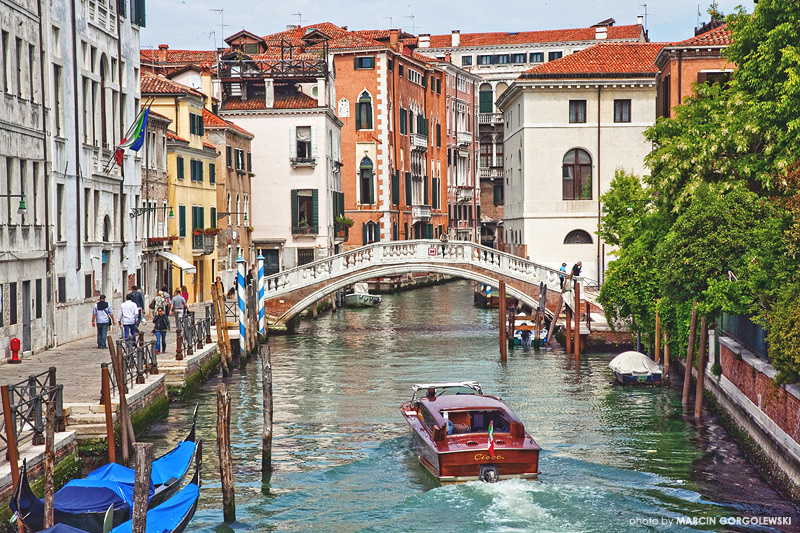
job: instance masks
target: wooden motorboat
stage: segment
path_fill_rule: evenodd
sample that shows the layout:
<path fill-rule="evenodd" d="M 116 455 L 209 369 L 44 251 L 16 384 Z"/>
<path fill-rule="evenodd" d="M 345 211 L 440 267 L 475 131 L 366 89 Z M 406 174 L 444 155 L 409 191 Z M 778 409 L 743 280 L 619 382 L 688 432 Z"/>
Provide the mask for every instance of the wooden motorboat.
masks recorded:
<path fill-rule="evenodd" d="M 352 292 L 344 296 L 344 303 L 346 307 L 373 307 L 379 305 L 383 298 L 379 295 L 369 294 L 367 283 L 355 283 Z"/>
<path fill-rule="evenodd" d="M 72 526 L 85 531 L 102 533 L 105 514 L 110 505 L 114 505 L 113 526 L 118 525 L 129 519 L 133 501 L 134 469 L 111 463 L 103 466 L 90 473 L 86 478 L 71 481 L 54 494 L 54 508 L 55 522 Z M 163 503 L 180 489 L 190 468 L 197 447 L 195 432 L 197 409 L 195 409 L 193 424 L 187 438 L 169 452 L 153 461 L 151 479 L 152 483 L 149 504 L 151 508 Z M 27 465 L 23 462 L 22 473 L 8 505 L 31 531 L 39 531 L 43 528 L 44 500 L 36 497 L 29 484 Z"/>
<path fill-rule="evenodd" d="M 609 363 L 609 367 L 615 375 L 615 379 L 621 384 L 650 385 L 661 385 L 663 368 L 646 355 L 637 351 L 627 351 L 618 355 Z"/>
<path fill-rule="evenodd" d="M 457 482 L 475 480 L 491 482 L 511 478 L 537 478 L 539 474 L 538 465 L 540 447 L 525 430 L 524 425 L 510 409 L 497 397 L 483 394 L 480 385 L 475 382 L 446 382 L 414 385 L 412 399 L 402 404 L 400 409 L 402 414 L 411 427 L 420 461 L 432 475 L 442 482 Z"/>

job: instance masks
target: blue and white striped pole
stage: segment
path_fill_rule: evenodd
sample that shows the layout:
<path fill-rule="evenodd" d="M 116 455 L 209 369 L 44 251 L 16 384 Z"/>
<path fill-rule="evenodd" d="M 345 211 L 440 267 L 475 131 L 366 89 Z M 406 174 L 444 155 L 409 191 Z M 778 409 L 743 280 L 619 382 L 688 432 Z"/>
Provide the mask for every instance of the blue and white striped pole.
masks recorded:
<path fill-rule="evenodd" d="M 259 334 L 264 337 L 265 334 L 265 289 L 264 285 L 265 279 L 265 259 L 260 252 L 257 258 L 258 274 L 257 278 L 258 280 L 258 320 Z"/>
<path fill-rule="evenodd" d="M 240 357 L 246 357 L 245 338 L 245 300 L 246 296 L 245 275 L 245 260 L 240 256 L 237 260 L 237 284 L 238 306 L 239 332 L 239 339 Z"/>

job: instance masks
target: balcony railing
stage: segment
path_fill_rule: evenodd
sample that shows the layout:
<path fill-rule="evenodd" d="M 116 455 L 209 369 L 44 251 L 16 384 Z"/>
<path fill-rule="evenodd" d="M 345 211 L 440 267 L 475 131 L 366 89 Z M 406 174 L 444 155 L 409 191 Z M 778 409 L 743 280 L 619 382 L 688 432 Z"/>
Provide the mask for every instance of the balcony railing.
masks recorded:
<path fill-rule="evenodd" d="M 294 236 L 303 235 L 318 235 L 318 226 L 314 225 L 314 226 L 305 225 L 303 226 L 292 226 L 292 233 Z"/>
<path fill-rule="evenodd" d="M 491 167 L 489 168 L 480 168 L 480 178 L 500 178 L 504 177 L 504 169 L 501 167 Z"/>
<path fill-rule="evenodd" d="M 291 157 L 290 160 L 292 167 L 304 167 L 315 166 L 317 162 L 316 158 L 310 157 Z"/>
<path fill-rule="evenodd" d="M 463 132 L 459 131 L 457 134 L 457 143 L 460 145 L 467 145 L 472 144 L 473 140 L 473 136 L 472 132 Z"/>
<path fill-rule="evenodd" d="M 473 188 L 459 188 L 457 194 L 457 201 L 462 202 L 472 201 L 473 197 Z"/>
<path fill-rule="evenodd" d="M 431 217 L 431 207 L 427 205 L 413 205 L 412 208 L 412 218 L 414 222 L 423 221 L 429 221 Z"/>
<path fill-rule="evenodd" d="M 428 144 L 428 139 L 427 135 L 416 133 L 411 133 L 410 136 L 412 149 L 427 150 Z"/>
<path fill-rule="evenodd" d="M 502 113 L 479 113 L 478 118 L 479 124 L 501 124 L 504 122 Z"/>

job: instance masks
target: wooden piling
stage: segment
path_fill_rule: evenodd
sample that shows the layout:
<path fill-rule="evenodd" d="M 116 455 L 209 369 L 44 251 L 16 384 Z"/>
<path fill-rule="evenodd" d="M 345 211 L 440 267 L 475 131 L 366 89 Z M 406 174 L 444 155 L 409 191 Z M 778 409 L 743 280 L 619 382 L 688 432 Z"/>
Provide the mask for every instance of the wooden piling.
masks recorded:
<path fill-rule="evenodd" d="M 133 497 L 132 526 L 132 533 L 146 533 L 146 525 L 153 454 L 153 443 L 134 443 L 135 463 L 135 475 Z"/>
<path fill-rule="evenodd" d="M 12 481 L 13 486 L 18 486 L 20 474 L 19 471 L 19 453 L 17 447 L 14 419 L 10 398 L 9 385 L 2 385 L 0 388 L 0 395 L 2 399 L 3 406 L 4 424 L 6 438 L 7 450 L 6 454 L 11 467 Z"/>
<path fill-rule="evenodd" d="M 669 331 L 665 331 L 664 336 L 664 365 L 663 369 L 662 382 L 669 384 L 670 357 L 670 335 Z"/>
<path fill-rule="evenodd" d="M 563 291 L 559 296 L 559 301 L 556 307 L 556 311 L 553 316 L 546 340 L 546 344 L 551 344 L 554 339 L 554 334 L 556 325 L 564 306 L 563 297 Z"/>
<path fill-rule="evenodd" d="M 655 348 L 654 361 L 658 363 L 660 362 L 661 348 L 661 325 L 660 314 L 656 308 L 655 325 Z"/>
<path fill-rule="evenodd" d="M 695 419 L 700 419 L 702 415 L 702 410 L 705 372 L 708 335 L 707 319 L 705 316 L 701 318 L 700 333 L 700 343 L 698 357 L 698 366 L 696 384 L 695 409 Z"/>
<path fill-rule="evenodd" d="M 569 355 L 572 351 L 572 311 L 569 306 L 565 306 L 565 323 L 566 327 L 565 336 L 565 352 Z"/>
<path fill-rule="evenodd" d="M 231 409 L 230 396 L 224 383 L 220 383 L 217 388 L 217 435 L 223 502 L 223 517 L 225 522 L 235 522 L 235 495 L 232 472 L 232 464 L 230 434 L 230 419 Z"/>
<path fill-rule="evenodd" d="M 43 525 L 45 529 L 54 526 L 54 486 L 55 464 L 54 442 L 56 425 L 56 405 L 54 401 L 47 401 L 46 406 L 45 445 L 44 468 L 44 514 Z"/>
<path fill-rule="evenodd" d="M 108 457 L 109 463 L 116 463 L 115 448 L 115 442 L 113 420 L 113 413 L 111 403 L 110 376 L 108 367 L 108 363 L 101 363 L 101 379 L 102 401 L 104 408 L 108 448 Z"/>
<path fill-rule="evenodd" d="M 507 341 L 508 347 L 513 349 L 514 343 L 514 337 L 516 317 L 515 310 L 513 309 L 508 309 L 506 318 L 507 322 Z"/>
<path fill-rule="evenodd" d="M 273 402 L 272 379 L 271 356 L 269 345 L 265 343 L 259 344 L 259 351 L 262 364 L 262 395 L 263 417 L 262 442 L 262 472 L 265 473 L 271 472 L 271 459 L 273 432 Z"/>
<path fill-rule="evenodd" d="M 123 361 L 122 354 L 117 352 L 112 336 L 107 336 L 107 342 L 113 365 L 119 396 L 120 422 L 120 428 L 122 440 L 122 455 L 123 465 L 127 466 L 129 458 L 129 446 L 136 443 L 135 436 L 127 405 L 125 373 L 123 366 Z"/>
<path fill-rule="evenodd" d="M 506 315 L 506 291 L 505 282 L 501 280 L 499 283 L 499 314 L 500 330 L 499 334 L 500 346 L 500 354 L 501 362 L 507 362 L 507 350 Z"/>
<path fill-rule="evenodd" d="M 575 301 L 574 304 L 575 308 L 574 319 L 574 344 L 573 348 L 574 352 L 574 357 L 577 361 L 580 357 L 580 285 L 577 278 L 574 283 L 573 289 Z"/>
<path fill-rule="evenodd" d="M 691 318 L 687 352 L 685 367 L 683 388 L 682 397 L 682 405 L 685 409 L 688 404 L 694 354 L 697 323 L 697 303 L 694 299 Z"/>
<path fill-rule="evenodd" d="M 225 337 L 223 331 L 227 332 L 227 326 L 224 314 L 224 304 L 221 303 L 221 299 L 225 297 L 221 294 L 221 282 L 215 282 L 212 286 L 211 292 L 212 294 L 212 302 L 217 332 L 217 339 L 218 349 L 220 353 L 221 365 L 224 376 L 230 375 L 231 370 L 228 355 L 226 348 L 229 350 L 229 346 L 225 346 Z M 219 311 L 222 307 L 222 312 Z"/>

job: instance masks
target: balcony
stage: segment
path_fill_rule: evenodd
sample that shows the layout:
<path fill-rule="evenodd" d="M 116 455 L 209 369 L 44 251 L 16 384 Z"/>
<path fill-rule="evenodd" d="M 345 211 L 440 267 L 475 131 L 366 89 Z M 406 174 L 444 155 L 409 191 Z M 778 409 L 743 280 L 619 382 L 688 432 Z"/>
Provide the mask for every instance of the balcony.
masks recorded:
<path fill-rule="evenodd" d="M 457 194 L 457 202 L 471 202 L 473 198 L 473 189 L 470 187 L 459 187 Z"/>
<path fill-rule="evenodd" d="M 428 139 L 427 135 L 416 133 L 411 133 L 410 136 L 412 150 L 427 151 L 428 145 Z"/>
<path fill-rule="evenodd" d="M 463 132 L 459 131 L 457 134 L 457 145 L 469 145 L 473 143 L 473 136 L 472 132 Z"/>
<path fill-rule="evenodd" d="M 479 124 L 502 124 L 504 121 L 502 113 L 479 113 L 478 118 Z"/>
<path fill-rule="evenodd" d="M 488 168 L 480 168 L 480 179 L 500 178 L 504 178 L 504 169 L 501 167 L 492 167 Z"/>
<path fill-rule="evenodd" d="M 299 226 L 292 226 L 292 234 L 294 237 L 303 236 L 316 236 L 318 233 L 318 226 L 303 225 Z"/>
<path fill-rule="evenodd" d="M 470 229 L 472 225 L 469 220 L 458 220 L 456 226 L 457 224 L 457 229 Z"/>
<path fill-rule="evenodd" d="M 412 218 L 414 223 L 419 222 L 426 222 L 430 221 L 431 217 L 431 207 L 428 205 L 412 205 Z"/>
<path fill-rule="evenodd" d="M 209 255 L 214 252 L 216 243 L 216 234 L 211 234 L 195 233 L 192 235 L 193 253 L 195 255 Z"/>
<path fill-rule="evenodd" d="M 316 158 L 300 157 L 294 157 L 290 158 L 291 167 L 311 167 L 316 166 Z"/>
<path fill-rule="evenodd" d="M 164 236 L 162 237 L 151 237 L 147 239 L 147 249 L 170 250 L 173 242 L 179 238 L 176 236 Z"/>

